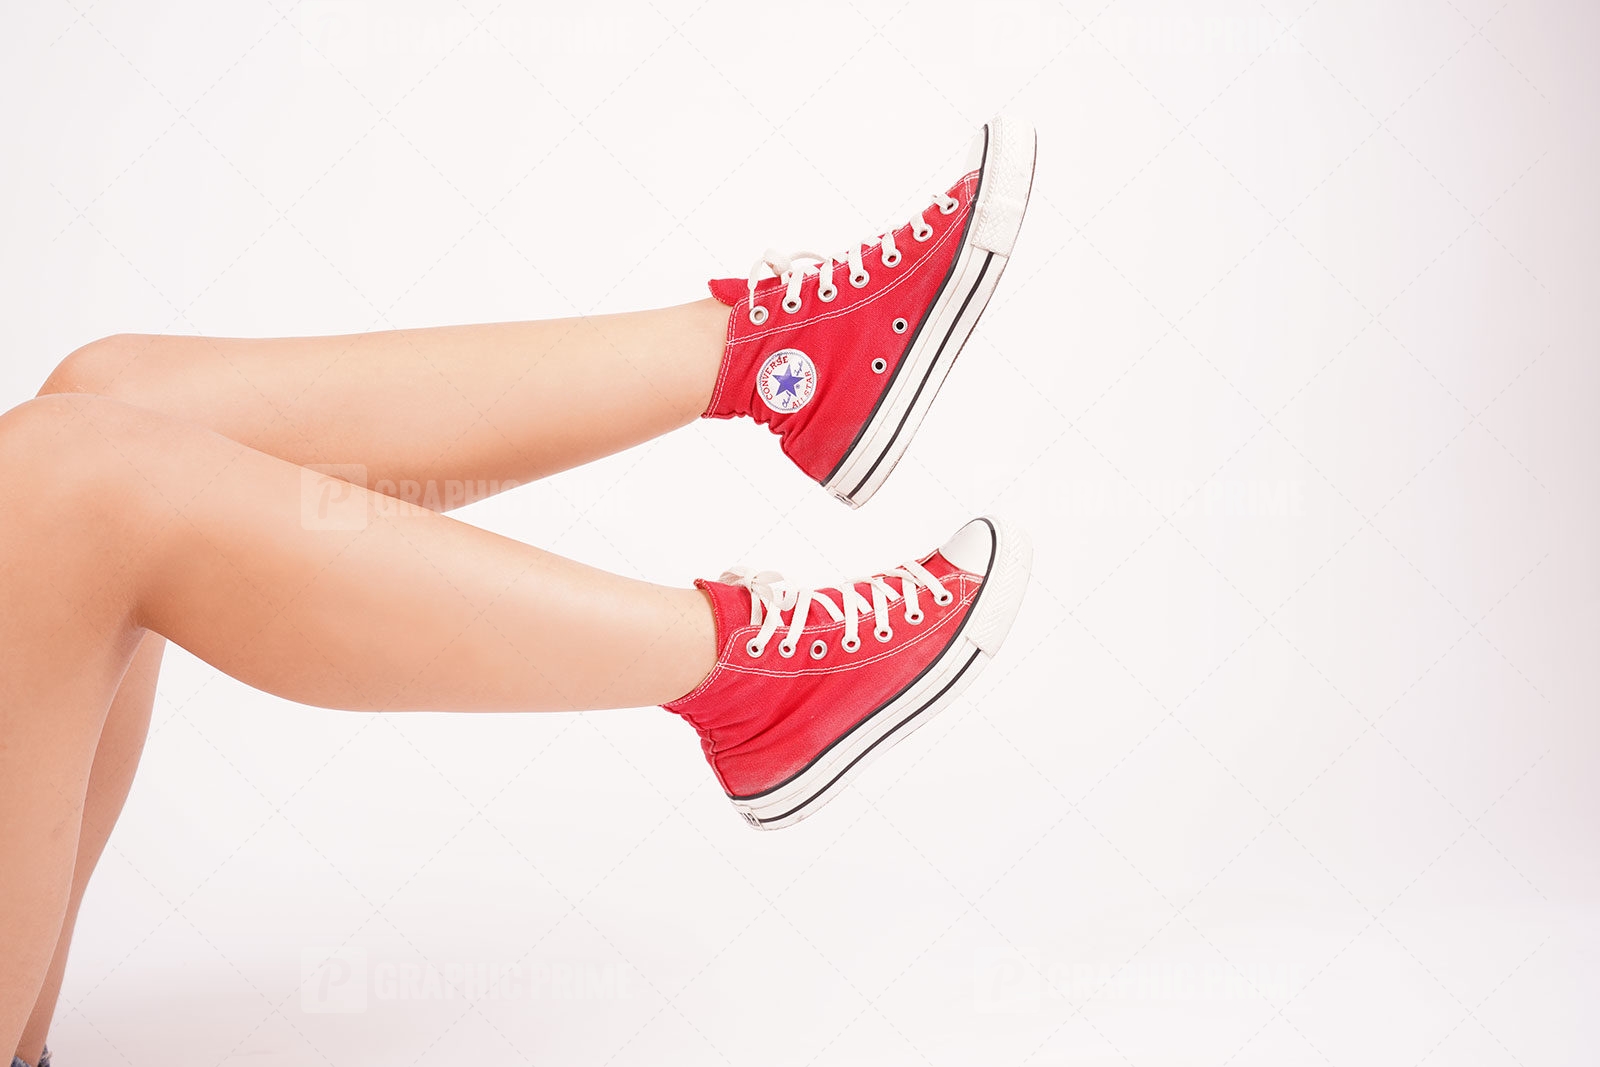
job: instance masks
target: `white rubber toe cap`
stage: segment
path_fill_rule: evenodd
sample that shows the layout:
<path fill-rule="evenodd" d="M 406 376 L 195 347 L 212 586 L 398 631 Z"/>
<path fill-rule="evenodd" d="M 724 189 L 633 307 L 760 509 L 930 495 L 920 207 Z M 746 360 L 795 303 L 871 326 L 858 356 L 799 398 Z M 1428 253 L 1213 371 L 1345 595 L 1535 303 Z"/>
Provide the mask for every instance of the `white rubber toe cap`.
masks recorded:
<path fill-rule="evenodd" d="M 968 522 L 939 550 L 951 563 L 965 571 L 986 576 L 984 586 L 966 629 L 966 636 L 982 650 L 993 656 L 1004 640 L 1019 610 L 1031 573 L 1032 550 L 1029 540 L 1023 532 L 1000 517 L 990 515 Z"/>
<path fill-rule="evenodd" d="M 980 575 L 987 574 L 994 555 L 996 534 L 993 524 L 982 519 L 975 519 L 962 526 L 940 549 L 940 553 L 951 563 L 967 572 Z"/>

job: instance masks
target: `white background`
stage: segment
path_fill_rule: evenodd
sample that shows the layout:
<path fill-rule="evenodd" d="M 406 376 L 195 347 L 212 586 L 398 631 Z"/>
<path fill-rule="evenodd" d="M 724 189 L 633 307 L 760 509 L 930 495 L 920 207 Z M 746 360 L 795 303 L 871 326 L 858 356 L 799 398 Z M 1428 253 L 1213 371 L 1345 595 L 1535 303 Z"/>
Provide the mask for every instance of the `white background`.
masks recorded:
<path fill-rule="evenodd" d="M 1597 984 L 1596 589 L 1596 8 L 1571 0 L 1362 0 L 964 4 L 743 3 L 584 5 L 326 0 L 167 4 L 41 0 L 7 4 L 0 41 L 0 283 L 6 296 L 0 398 L 20 403 L 71 348 L 108 332 L 313 333 L 627 309 L 691 299 L 770 245 L 843 249 L 948 184 L 969 134 L 1002 106 L 1037 122 L 1041 151 L 1033 205 L 1003 287 L 898 474 L 868 508 L 850 514 L 795 472 L 758 428 L 711 423 L 471 509 L 466 519 L 628 574 L 681 583 L 742 560 L 824 581 L 920 553 L 969 515 L 992 508 L 1025 524 L 1037 541 L 1036 577 L 1008 647 L 965 698 L 812 821 L 775 835 L 750 833 L 719 794 L 686 727 L 657 708 L 579 716 L 353 716 L 301 708 L 246 690 L 175 650 L 166 663 L 146 762 L 87 905 L 53 1043 L 59 1064 L 535 1063 L 580 1064 L 1569 1064 L 1593 1061 Z"/>

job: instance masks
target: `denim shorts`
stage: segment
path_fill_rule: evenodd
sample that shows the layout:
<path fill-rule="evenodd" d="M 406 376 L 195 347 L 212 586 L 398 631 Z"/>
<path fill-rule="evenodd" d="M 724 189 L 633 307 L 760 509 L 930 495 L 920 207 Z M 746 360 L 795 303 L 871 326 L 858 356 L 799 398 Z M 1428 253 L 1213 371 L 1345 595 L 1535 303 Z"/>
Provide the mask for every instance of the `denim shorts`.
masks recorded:
<path fill-rule="evenodd" d="M 50 1053 L 46 1046 L 42 1051 L 37 1067 L 50 1067 Z M 14 1055 L 12 1067 L 31 1067 L 27 1063 Z"/>

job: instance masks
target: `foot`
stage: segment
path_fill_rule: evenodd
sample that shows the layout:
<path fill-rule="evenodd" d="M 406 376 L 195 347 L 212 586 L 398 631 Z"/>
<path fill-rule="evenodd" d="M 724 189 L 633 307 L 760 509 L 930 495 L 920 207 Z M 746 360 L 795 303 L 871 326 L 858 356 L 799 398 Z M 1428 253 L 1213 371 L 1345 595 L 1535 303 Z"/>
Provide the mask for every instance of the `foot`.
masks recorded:
<path fill-rule="evenodd" d="M 1025 537 L 1000 520 L 986 517 L 969 522 L 936 552 L 875 576 L 825 590 L 802 590 L 773 573 L 728 572 L 717 582 L 699 582 L 714 604 L 719 652 L 717 665 L 697 690 L 666 706 L 697 727 L 707 759 L 735 807 L 757 829 L 776 829 L 802 820 L 826 803 L 869 761 L 899 742 L 955 699 L 997 651 L 1018 611 L 1030 572 L 1031 550 Z"/>
<path fill-rule="evenodd" d="M 782 448 L 799 467 L 843 501 L 858 507 L 876 492 L 905 451 L 998 282 L 1011 253 L 1029 197 L 1035 160 L 1035 135 L 1031 125 L 1011 119 L 991 119 L 972 146 L 965 175 L 909 223 L 835 259 L 804 252 L 788 256 L 770 250 L 745 279 L 713 280 L 711 293 L 732 308 L 721 374 L 705 416 L 726 418 L 744 415 L 763 423 L 782 438 Z"/>

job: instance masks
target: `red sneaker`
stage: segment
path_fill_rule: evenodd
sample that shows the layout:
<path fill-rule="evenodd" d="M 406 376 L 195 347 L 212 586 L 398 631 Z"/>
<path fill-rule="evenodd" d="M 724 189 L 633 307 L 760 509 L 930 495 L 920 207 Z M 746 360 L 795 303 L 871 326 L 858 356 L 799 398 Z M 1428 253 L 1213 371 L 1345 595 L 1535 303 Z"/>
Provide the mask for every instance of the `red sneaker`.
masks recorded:
<path fill-rule="evenodd" d="M 756 829 L 775 829 L 801 821 L 833 797 L 870 759 L 893 746 L 955 699 L 998 649 L 1015 618 L 1031 571 L 1031 548 L 1023 534 L 987 516 L 967 523 L 940 549 L 915 562 L 829 590 L 802 590 L 773 573 L 728 572 L 718 582 L 697 582 L 713 600 L 720 651 L 717 666 L 696 690 L 665 707 L 687 719 L 699 732 L 706 757 L 737 810 Z"/>
<path fill-rule="evenodd" d="M 1036 134 L 1028 123 L 998 118 L 988 123 L 973 145 L 966 174 L 909 223 L 835 259 L 804 252 L 790 256 L 769 250 L 747 279 L 712 280 L 711 293 L 732 308 L 721 374 L 704 417 L 749 416 L 781 436 L 783 450 L 810 476 L 847 504 L 858 507 L 874 494 L 902 456 L 996 286 L 1011 253 L 1029 198 L 1035 161 Z"/>

